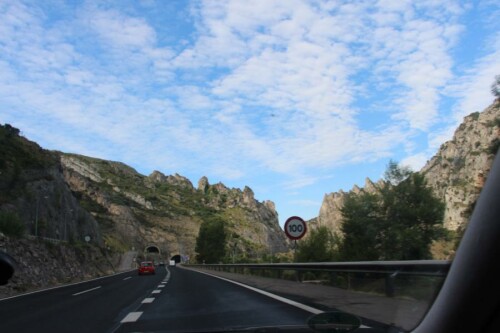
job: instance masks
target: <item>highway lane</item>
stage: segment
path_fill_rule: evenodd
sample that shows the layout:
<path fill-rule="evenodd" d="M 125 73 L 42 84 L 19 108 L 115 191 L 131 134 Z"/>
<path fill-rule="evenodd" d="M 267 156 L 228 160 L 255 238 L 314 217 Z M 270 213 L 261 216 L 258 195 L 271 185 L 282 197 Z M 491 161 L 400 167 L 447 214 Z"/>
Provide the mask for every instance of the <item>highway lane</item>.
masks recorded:
<path fill-rule="evenodd" d="M 20 296 L 9 299 L 0 300 L 0 332 L 107 332 L 116 328 L 127 313 L 140 305 L 143 296 L 149 294 L 166 275 L 166 269 L 160 268 L 155 276 L 137 276 L 136 270 L 88 282 L 57 288 Z"/>
<path fill-rule="evenodd" d="M 191 331 L 224 330 L 236 328 L 288 325 L 304 325 L 311 313 L 286 304 L 226 281 L 197 272 L 176 267 L 159 267 L 155 276 L 140 276 L 134 271 L 84 283 L 34 293 L 0 301 L 0 332 L 84 332 Z"/>
<path fill-rule="evenodd" d="M 281 302 L 234 284 L 220 279 L 197 272 L 176 267 L 169 267 L 170 275 L 168 282 L 159 285 L 160 293 L 148 296 L 155 299 L 148 303 L 144 303 L 134 312 L 138 317 L 130 322 L 123 323 L 115 332 L 139 332 L 220 331 L 253 327 L 298 325 L 303 326 L 312 314 L 293 306 Z"/>

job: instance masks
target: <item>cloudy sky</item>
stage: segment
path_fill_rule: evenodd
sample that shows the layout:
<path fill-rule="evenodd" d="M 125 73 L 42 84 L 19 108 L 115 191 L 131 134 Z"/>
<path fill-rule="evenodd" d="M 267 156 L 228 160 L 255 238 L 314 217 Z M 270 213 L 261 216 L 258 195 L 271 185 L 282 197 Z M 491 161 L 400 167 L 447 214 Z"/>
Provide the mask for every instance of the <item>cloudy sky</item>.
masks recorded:
<path fill-rule="evenodd" d="M 464 116 L 483 109 L 493 101 L 490 86 L 496 74 L 500 74 L 500 7 L 497 1 L 406 0 L 354 1 L 245 0 L 221 1 L 146 0 L 86 1 L 30 1 L 0 0 L 0 123 L 8 123 L 20 129 L 23 135 L 46 148 L 124 162 L 147 176 L 155 169 L 167 174 L 180 173 L 196 184 L 203 175 L 212 183 L 222 182 L 229 187 L 251 187 L 259 201 L 274 200 L 282 224 L 288 216 L 297 215 L 307 219 L 317 216 L 324 194 L 364 184 L 365 177 L 378 180 L 391 159 L 419 169 L 451 135 Z"/>

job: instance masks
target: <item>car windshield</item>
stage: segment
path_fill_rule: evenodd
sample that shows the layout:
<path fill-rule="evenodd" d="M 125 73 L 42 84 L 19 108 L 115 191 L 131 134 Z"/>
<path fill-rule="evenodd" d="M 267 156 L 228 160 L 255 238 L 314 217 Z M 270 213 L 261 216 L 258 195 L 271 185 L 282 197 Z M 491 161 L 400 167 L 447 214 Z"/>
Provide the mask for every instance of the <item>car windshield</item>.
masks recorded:
<path fill-rule="evenodd" d="M 219 0 L 176 0 L 49 1 L 15 0 L 0 3 L 0 332 L 40 332 L 231 331 L 260 329 L 407 332 L 418 326 L 432 305 L 446 279 L 500 145 L 500 8 L 495 1 L 461 1 Z"/>

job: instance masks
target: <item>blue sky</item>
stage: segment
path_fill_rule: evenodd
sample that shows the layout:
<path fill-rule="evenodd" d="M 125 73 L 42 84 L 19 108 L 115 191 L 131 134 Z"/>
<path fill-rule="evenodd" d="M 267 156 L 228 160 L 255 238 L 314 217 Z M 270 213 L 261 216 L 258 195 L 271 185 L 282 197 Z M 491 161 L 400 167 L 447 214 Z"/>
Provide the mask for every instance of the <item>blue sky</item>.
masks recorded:
<path fill-rule="evenodd" d="M 274 200 L 282 224 L 289 216 L 297 215 L 307 219 L 317 217 L 324 194 L 363 185 L 366 177 L 376 181 L 381 177 L 389 160 L 395 160 L 419 170 L 452 134 L 464 116 L 483 109 L 493 101 L 490 86 L 496 74 L 500 74 L 500 7 L 497 1 L 300 1 L 296 0 L 214 1 L 7 1 L 0 1 L 0 123 L 8 123 L 21 129 L 23 135 L 46 148 L 124 162 L 147 176 L 155 169 L 167 174 L 178 173 L 187 177 L 196 185 L 201 176 L 207 176 L 210 183 L 223 182 L 227 187 L 243 188 L 246 184 L 254 190 L 257 200 Z"/>

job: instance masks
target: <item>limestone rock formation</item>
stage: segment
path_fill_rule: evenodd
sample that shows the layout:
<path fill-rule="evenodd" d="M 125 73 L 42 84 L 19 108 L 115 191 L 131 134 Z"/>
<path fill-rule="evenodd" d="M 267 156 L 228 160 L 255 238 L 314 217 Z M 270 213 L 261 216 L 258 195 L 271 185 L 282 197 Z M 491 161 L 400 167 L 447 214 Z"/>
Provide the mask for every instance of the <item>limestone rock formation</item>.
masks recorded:
<path fill-rule="evenodd" d="M 476 112 L 466 117 L 454 134 L 453 139 L 443 144 L 437 153 L 424 167 L 420 172 L 424 174 L 428 183 L 433 189 L 436 195 L 444 200 L 446 204 L 444 223 L 445 227 L 451 230 L 463 229 L 466 225 L 492 164 L 493 159 L 500 142 L 500 101 L 498 100 L 481 113 Z"/>
<path fill-rule="evenodd" d="M 335 233 L 340 235 L 341 233 L 342 216 L 341 209 L 343 206 L 345 198 L 348 193 L 341 190 L 340 191 L 331 193 L 324 196 L 323 200 L 317 220 L 317 224 L 313 224 L 313 227 L 318 226 L 326 226 Z M 358 194 L 362 192 L 375 193 L 386 185 L 382 179 L 375 183 L 368 178 L 366 178 L 364 187 L 361 188 L 355 184 L 349 193 Z"/>
<path fill-rule="evenodd" d="M 27 250 L 15 249 L 15 253 L 25 264 L 25 271 L 38 277 L 45 275 L 50 283 L 71 279 L 83 278 L 82 270 L 76 269 L 68 276 L 49 276 L 38 264 L 51 261 L 56 268 L 61 258 L 51 258 L 50 248 L 39 247 L 41 260 L 29 260 L 23 257 L 33 240 L 42 237 L 48 241 L 57 243 L 56 248 L 65 253 L 68 261 L 74 261 L 78 254 L 74 248 L 85 246 L 86 264 L 93 265 L 92 261 L 108 262 L 126 252 L 137 251 L 139 257 L 148 255 L 143 250 L 152 244 L 159 248 L 164 259 L 179 254 L 186 258 L 195 259 L 195 243 L 201 223 L 215 217 L 225 221 L 231 247 L 241 259 L 258 259 L 265 255 L 289 251 L 288 243 L 278 223 L 278 215 L 271 201 L 259 202 L 250 188 L 232 189 L 221 183 L 210 185 L 206 177 L 201 178 L 196 189 L 186 177 L 176 174 L 167 176 L 156 170 L 146 177 L 123 163 L 110 161 L 78 155 L 45 150 L 19 135 L 20 131 L 8 125 L 2 125 L 0 131 L 0 214 L 9 214 L 16 217 L 26 230 L 20 241 L 13 241 L 6 235 L 5 244 L 18 244 Z M 19 283 L 34 284 L 25 288 L 41 287 L 30 279 Z M 108 272 L 92 270 L 91 275 Z"/>
<path fill-rule="evenodd" d="M 476 112 L 464 118 L 463 122 L 455 132 L 452 139 L 442 145 L 434 157 L 425 165 L 421 171 L 435 195 L 443 200 L 446 206 L 445 210 L 444 225 L 448 230 L 461 230 L 465 228 L 476 201 L 486 179 L 496 152 L 500 145 L 500 101 L 498 98 L 492 105 L 480 113 Z M 325 225 L 335 232 L 339 234 L 342 221 L 341 208 L 347 193 L 340 191 L 325 194 L 318 218 L 317 226 Z M 386 184 L 381 180 L 374 184 L 368 177 L 362 189 L 355 184 L 350 192 L 357 194 L 363 191 L 373 193 Z"/>

